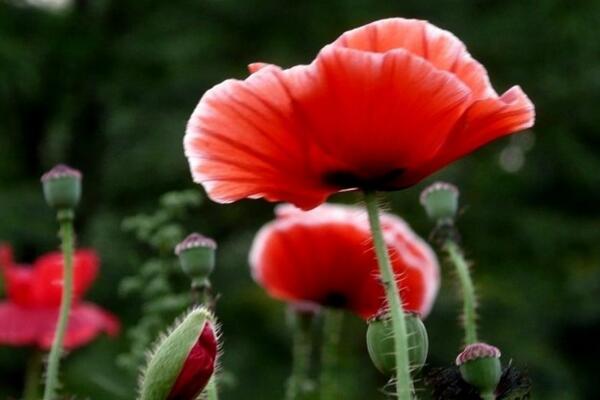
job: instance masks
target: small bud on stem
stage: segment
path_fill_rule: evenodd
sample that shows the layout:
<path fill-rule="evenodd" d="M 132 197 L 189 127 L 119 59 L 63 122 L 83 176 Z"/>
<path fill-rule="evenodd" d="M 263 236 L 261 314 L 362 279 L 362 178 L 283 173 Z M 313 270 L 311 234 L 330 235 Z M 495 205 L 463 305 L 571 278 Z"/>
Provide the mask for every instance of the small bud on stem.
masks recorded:
<path fill-rule="evenodd" d="M 368 321 L 367 340 L 367 345 L 370 357 L 375 366 L 384 374 L 392 376 L 395 370 L 395 364 L 393 334 L 393 328 L 389 313 L 382 313 Z M 419 371 L 425 363 L 428 353 L 428 349 L 429 345 L 427 332 L 424 324 L 417 314 L 406 313 L 405 318 L 407 329 L 409 359 L 411 371 L 413 374 Z"/>
<path fill-rule="evenodd" d="M 501 353 L 499 349 L 488 344 L 479 342 L 466 346 L 462 353 L 459 354 L 456 360 L 456 365 L 459 367 L 463 380 L 478 389 L 483 399 L 495 399 L 494 394 L 502 375 L 502 370 L 500 360 Z"/>
<path fill-rule="evenodd" d="M 77 170 L 62 164 L 59 164 L 43 175 L 41 179 L 44 194 L 47 204 L 51 207 L 57 210 L 73 210 L 79 202 L 81 195 L 81 186 L 82 174 Z"/>

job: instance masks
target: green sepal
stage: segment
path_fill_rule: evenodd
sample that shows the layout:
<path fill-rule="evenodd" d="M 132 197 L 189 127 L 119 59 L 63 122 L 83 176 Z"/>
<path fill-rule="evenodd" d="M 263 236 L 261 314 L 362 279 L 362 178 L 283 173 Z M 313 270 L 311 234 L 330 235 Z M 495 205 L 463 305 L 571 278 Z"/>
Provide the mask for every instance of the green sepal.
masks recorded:
<path fill-rule="evenodd" d="M 192 348 L 203 331 L 206 324 L 214 319 L 212 314 L 204 308 L 194 308 L 181 321 L 177 322 L 169 333 L 160 339 L 154 351 L 149 355 L 146 369 L 141 380 L 139 400 L 165 400 L 170 393 Z"/>

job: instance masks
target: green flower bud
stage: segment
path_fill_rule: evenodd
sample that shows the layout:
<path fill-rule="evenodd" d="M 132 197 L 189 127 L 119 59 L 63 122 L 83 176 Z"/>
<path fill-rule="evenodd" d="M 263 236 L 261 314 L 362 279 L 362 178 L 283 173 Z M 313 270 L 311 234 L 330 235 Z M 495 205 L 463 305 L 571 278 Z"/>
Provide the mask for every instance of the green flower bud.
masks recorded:
<path fill-rule="evenodd" d="M 81 180 L 82 176 L 79 171 L 65 165 L 59 164 L 43 175 L 41 179 L 44 194 L 47 204 L 51 207 L 57 210 L 71 210 L 75 208 L 79 202 L 81 195 Z"/>
<path fill-rule="evenodd" d="M 217 334 L 212 314 L 203 308 L 195 308 L 183 320 L 177 323 L 170 333 L 164 336 L 148 359 L 147 367 L 141 382 L 140 395 L 139 400 L 195 400 L 206 386 L 211 378 L 214 371 L 218 354 Z"/>
<path fill-rule="evenodd" d="M 456 365 L 459 367 L 463 380 L 480 391 L 481 395 L 489 395 L 494 393 L 502 375 L 502 370 L 500 360 L 501 353 L 499 349 L 493 346 L 483 343 L 477 343 L 466 346 L 462 353 L 459 354 L 456 360 Z"/>
<path fill-rule="evenodd" d="M 392 323 L 389 313 L 384 313 L 373 318 L 368 322 L 367 337 L 367 346 L 369 354 L 373 363 L 382 373 L 392 376 L 395 372 L 394 335 Z M 417 372 L 424 366 L 428 353 L 428 335 L 424 324 L 417 314 L 406 313 L 405 316 L 407 330 L 410 366 L 413 373 Z"/>
<path fill-rule="evenodd" d="M 421 193 L 420 202 L 425 209 L 430 219 L 436 221 L 454 220 L 458 210 L 459 191 L 455 185 L 443 182 L 436 182 L 429 186 Z"/>
<path fill-rule="evenodd" d="M 208 279 L 215 266 L 215 254 L 217 246 L 214 240 L 196 233 L 192 233 L 183 241 L 176 246 L 175 251 L 179 258 L 182 269 L 192 280 L 193 287 L 204 287 L 209 285 Z"/>

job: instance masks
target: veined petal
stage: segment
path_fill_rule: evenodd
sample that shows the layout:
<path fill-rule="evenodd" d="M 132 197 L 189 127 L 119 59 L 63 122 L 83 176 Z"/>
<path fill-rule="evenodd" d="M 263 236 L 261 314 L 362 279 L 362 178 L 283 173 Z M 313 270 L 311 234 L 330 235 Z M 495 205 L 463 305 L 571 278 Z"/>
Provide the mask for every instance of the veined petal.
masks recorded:
<path fill-rule="evenodd" d="M 425 21 L 420 20 L 397 18 L 390 18 L 377 21 L 349 31 L 340 36 L 332 45 L 340 46 L 370 52 L 384 53 L 397 49 L 403 49 L 430 62 L 435 68 L 449 72 L 455 75 L 470 88 L 475 99 L 490 97 L 498 97 L 490 83 L 486 70 L 481 64 L 471 57 L 462 41 L 450 32 L 439 28 Z"/>
<path fill-rule="evenodd" d="M 405 175 L 407 185 L 414 183 L 454 161 L 468 154 L 490 142 L 504 136 L 532 127 L 535 120 L 535 112 L 533 104 L 520 87 L 515 86 L 498 98 L 479 100 L 470 106 L 438 152 L 432 159 Z"/>
<path fill-rule="evenodd" d="M 319 165 L 313 160 L 313 170 L 321 171 L 324 181 L 341 189 L 371 187 L 375 189 L 383 189 L 390 185 L 406 170 L 431 157 L 471 102 L 469 88 L 450 73 L 435 69 L 429 62 L 402 49 L 396 49 L 382 54 L 362 51 L 336 46 L 327 46 L 321 52 L 312 66 L 310 81 L 300 80 L 288 81 L 293 96 L 301 113 L 306 136 L 325 154 L 340 163 L 342 169 L 336 170 L 331 166 Z"/>
<path fill-rule="evenodd" d="M 286 85 L 286 79 L 304 73 L 301 67 L 284 72 L 276 66 L 264 66 L 244 81 L 228 80 L 208 91 L 200 101 L 188 123 L 184 144 L 186 154 L 189 159 L 194 180 L 203 184 L 209 195 L 215 201 L 227 203 L 246 197 L 256 198 L 263 197 L 273 201 L 288 199 L 301 206 L 315 206 L 334 190 L 325 187 L 311 170 L 309 163 L 310 151 L 303 136 L 304 132 L 297 117 L 294 101 Z"/>

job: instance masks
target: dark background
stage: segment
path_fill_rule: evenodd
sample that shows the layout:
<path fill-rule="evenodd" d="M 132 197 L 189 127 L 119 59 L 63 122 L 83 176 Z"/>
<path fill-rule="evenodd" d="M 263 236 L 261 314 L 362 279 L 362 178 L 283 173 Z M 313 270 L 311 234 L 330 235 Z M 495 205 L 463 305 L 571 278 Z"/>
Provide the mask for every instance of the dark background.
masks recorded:
<path fill-rule="evenodd" d="M 186 121 L 204 90 L 229 77 L 246 77 L 245 64 L 259 60 L 286 66 L 309 62 L 318 50 L 344 31 L 379 18 L 397 16 L 421 18 L 456 33 L 487 68 L 499 93 L 519 83 L 537 106 L 537 123 L 531 133 L 504 139 L 459 162 L 417 187 L 389 195 L 391 209 L 404 217 L 424 237 L 431 228 L 417 202 L 420 189 L 433 179 L 442 178 L 460 185 L 465 212 L 459 222 L 469 257 L 475 261 L 475 277 L 481 300 L 481 336 L 502 349 L 505 360 L 529 370 L 534 382 L 534 398 L 547 400 L 596 399 L 600 325 L 600 35 L 600 1 L 518 0 L 420 1 L 329 0 L 325 1 L 239 0 L 153 1 L 143 0 L 76 0 L 68 9 L 50 11 L 13 2 L 0 2 L 0 238 L 14 244 L 19 260 L 26 261 L 57 246 L 56 225 L 40 194 L 39 176 L 56 162 L 66 162 L 84 171 L 85 190 L 77 224 L 80 244 L 97 248 L 103 260 L 102 274 L 88 298 L 118 313 L 127 327 L 140 318 L 130 300 L 117 296 L 118 281 L 135 272 L 144 256 L 133 236 L 120 229 L 123 217 L 155 208 L 160 195 L 167 191 L 194 188 L 181 147 Z M 225 341 L 224 365 L 231 378 L 222 393 L 223 399 L 280 399 L 289 364 L 288 333 L 283 323 L 284 306 L 269 299 L 250 279 L 246 257 L 254 232 L 272 217 L 272 205 L 262 201 L 244 201 L 231 205 L 218 205 L 207 201 L 189 218 L 188 225 L 218 239 L 221 251 L 214 284 L 224 294 L 219 306 Z M 72 353 L 65 363 L 65 389 L 83 398 L 123 400 L 133 398 L 136 377 L 115 367 L 115 356 L 129 347 L 126 338 L 115 341 L 104 339 Z M 365 354 L 363 323 L 349 318 L 344 337 L 345 361 L 340 371 L 347 400 L 384 398 L 376 389 L 386 382 L 373 368 Z M 450 365 L 459 348 L 460 332 L 457 315 L 460 305 L 451 275 L 447 271 L 438 303 L 427 322 L 431 340 L 430 364 L 437 366 Z M 28 349 L 0 348 L 0 397 L 19 394 Z M 348 193 L 333 199 L 355 202 L 359 198 Z"/>

